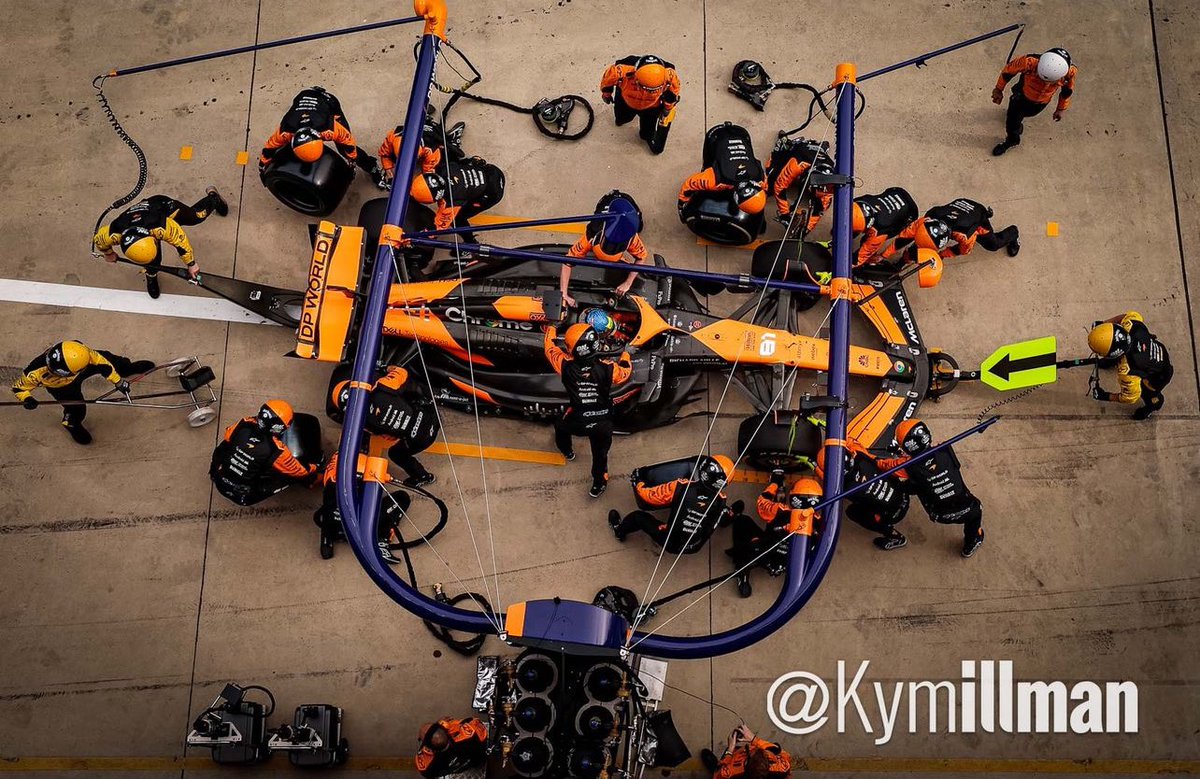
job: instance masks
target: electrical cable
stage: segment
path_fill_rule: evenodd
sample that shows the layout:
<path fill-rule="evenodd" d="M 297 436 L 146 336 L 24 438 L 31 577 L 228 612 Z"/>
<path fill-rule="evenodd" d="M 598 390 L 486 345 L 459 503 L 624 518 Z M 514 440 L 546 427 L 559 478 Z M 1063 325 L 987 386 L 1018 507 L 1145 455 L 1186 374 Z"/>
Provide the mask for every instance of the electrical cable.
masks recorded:
<path fill-rule="evenodd" d="M 92 82 L 98 101 L 107 121 L 122 141 L 134 152 L 138 166 L 138 178 L 136 184 L 127 194 L 111 203 L 97 218 L 92 234 L 94 236 L 99 230 L 106 216 L 112 211 L 132 202 L 144 190 L 148 177 L 148 163 L 144 151 L 123 127 L 110 105 L 102 88 L 109 75 L 98 75 Z M 89 250 L 94 253 L 94 244 L 89 236 Z"/>

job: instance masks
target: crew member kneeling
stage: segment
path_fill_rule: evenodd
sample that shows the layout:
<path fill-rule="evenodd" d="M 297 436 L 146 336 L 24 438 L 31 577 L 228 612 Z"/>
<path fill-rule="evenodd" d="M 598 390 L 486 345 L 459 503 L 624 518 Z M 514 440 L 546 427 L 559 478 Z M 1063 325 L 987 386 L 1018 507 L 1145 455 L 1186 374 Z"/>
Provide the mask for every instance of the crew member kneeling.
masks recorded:
<path fill-rule="evenodd" d="M 990 222 L 993 212 L 991 208 L 969 198 L 958 198 L 949 203 L 929 209 L 924 216 L 929 219 L 934 219 L 946 224 L 949 229 L 951 242 L 941 250 L 942 257 L 948 259 L 952 257 L 969 255 L 977 243 L 985 249 L 994 252 L 1004 248 L 1010 257 L 1016 257 L 1020 250 L 1019 229 L 1013 224 L 997 232 Z"/>
<path fill-rule="evenodd" d="M 830 184 L 819 183 L 812 180 L 814 176 L 827 176 L 834 173 L 834 162 L 827 152 L 828 144 L 801 138 L 780 138 L 773 149 L 767 165 L 767 188 L 776 201 L 777 219 L 785 224 L 789 224 L 792 213 L 792 204 L 788 197 L 790 188 L 798 186 L 798 202 L 807 204 L 808 216 L 802 232 L 807 233 L 815 229 L 825 211 L 831 206 L 834 196 L 835 187 Z"/>
<path fill-rule="evenodd" d="M 739 512 L 732 518 L 732 548 L 727 551 L 737 571 L 736 582 L 739 595 L 744 598 L 751 596 L 750 565 L 762 566 L 772 576 L 781 575 L 784 571 L 791 542 L 786 539 L 794 533 L 806 536 L 812 535 L 817 517 L 816 508 L 823 495 L 822 485 L 815 479 L 806 475 L 795 479 L 786 495 L 779 494 L 786 482 L 783 470 L 774 470 L 770 481 L 758 498 L 756 504 L 757 511 L 764 524 L 762 529 L 748 516 Z"/>
<path fill-rule="evenodd" d="M 766 174 L 759 160 L 755 157 L 749 133 L 745 128 L 727 122 L 709 129 L 705 136 L 702 158 L 704 169 L 685 180 L 679 192 L 678 204 L 681 220 L 685 219 L 684 211 L 695 194 L 702 192 L 729 192 L 740 211 L 750 214 L 760 214 L 766 203 Z"/>
<path fill-rule="evenodd" d="M 445 718 L 421 726 L 418 736 L 419 750 L 415 758 L 415 768 L 425 779 L 438 779 L 479 767 L 486 763 L 487 726 L 481 720 L 474 718 L 459 719 Z"/>
<path fill-rule="evenodd" d="M 878 535 L 872 540 L 876 547 L 885 551 L 899 549 L 907 544 L 906 538 L 895 526 L 904 519 L 911 503 L 909 494 L 904 491 L 904 486 L 896 474 L 874 482 L 845 500 L 845 516 L 864 528 Z M 844 452 L 845 458 L 843 484 L 844 491 L 866 482 L 883 472 L 874 456 L 854 440 L 847 440 Z M 823 446 L 817 456 L 817 475 L 824 479 L 825 451 Z"/>
<path fill-rule="evenodd" d="M 1102 389 L 1097 380 L 1093 380 L 1091 392 L 1093 398 L 1103 402 L 1118 402 L 1124 404 L 1135 404 L 1140 400 L 1143 405 L 1132 414 L 1132 419 L 1145 420 L 1164 405 L 1163 391 L 1173 378 L 1173 370 L 1166 347 L 1150 332 L 1141 315 L 1135 311 L 1129 311 L 1124 314 L 1096 324 L 1087 336 L 1090 348 L 1104 361 L 1115 360 L 1120 386 L 1119 393 L 1111 393 Z"/>
<path fill-rule="evenodd" d="M 280 150 L 287 147 L 300 162 L 315 163 L 325 153 L 325 141 L 332 142 L 345 160 L 374 175 L 378 161 L 364 150 L 359 148 L 337 97 L 317 85 L 297 94 L 276 130 L 265 143 L 260 155 L 259 170 L 262 175 Z"/>
<path fill-rule="evenodd" d="M 416 202 L 435 207 L 434 226 L 437 230 L 469 227 L 469 219 L 498 204 L 503 198 L 505 187 L 505 174 L 496 166 L 477 156 L 458 161 L 451 159 L 438 166 L 437 171 L 418 174 L 411 182 L 410 195 Z M 460 236 L 468 243 L 477 243 L 474 233 L 466 232 Z"/>
<path fill-rule="evenodd" d="M 890 187 L 878 195 L 865 195 L 855 198 L 852 205 L 852 233 L 862 238 L 856 257 L 856 265 L 890 262 L 894 264 L 915 261 L 917 249 L 927 249 L 939 252 L 945 248 L 950 238 L 950 230 L 946 224 L 934 218 L 920 216 L 916 202 L 907 191 L 899 187 Z"/>
<path fill-rule="evenodd" d="M 667 508 L 667 522 L 663 522 L 648 511 L 637 509 L 621 519 L 619 511 L 609 511 L 608 522 L 618 540 L 623 542 L 629 534 L 641 530 L 670 554 L 691 554 L 701 550 L 718 526 L 730 513 L 723 490 L 733 471 L 733 462 L 725 456 L 717 455 L 712 457 L 704 457 L 694 470 L 695 479 L 681 477 L 661 484 L 651 485 L 639 480 L 635 481 L 635 491 L 644 503 L 655 508 Z M 637 480 L 640 475 L 636 470 L 634 476 Z"/>
<path fill-rule="evenodd" d="M 300 462 L 281 439 L 293 422 L 294 412 L 289 402 L 275 399 L 265 402 L 256 416 L 244 418 L 226 429 L 224 439 L 213 452 L 209 474 L 218 492 L 238 505 L 251 506 L 297 483 L 312 484 L 319 477 L 318 463 L 307 464 Z"/>

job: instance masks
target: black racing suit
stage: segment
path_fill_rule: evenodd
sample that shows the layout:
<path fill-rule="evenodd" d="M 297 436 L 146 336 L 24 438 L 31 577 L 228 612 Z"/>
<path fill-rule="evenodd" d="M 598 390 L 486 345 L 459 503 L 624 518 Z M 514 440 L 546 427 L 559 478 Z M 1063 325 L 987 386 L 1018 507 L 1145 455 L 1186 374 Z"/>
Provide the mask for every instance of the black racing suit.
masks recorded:
<path fill-rule="evenodd" d="M 320 87 L 314 87 L 300 91 L 294 98 L 291 106 L 280 122 L 278 129 L 268 140 L 261 153 L 260 166 L 265 166 L 275 157 L 279 149 L 289 145 L 292 136 L 302 128 L 312 129 L 337 146 L 339 152 L 352 163 L 368 172 L 373 171 L 378 161 L 366 151 L 357 145 L 351 132 L 350 124 L 344 113 L 337 97 Z"/>
<path fill-rule="evenodd" d="M 897 237 L 919 217 L 919 211 L 915 200 L 905 189 L 898 187 L 890 187 L 877 195 L 863 195 L 855 198 L 853 204 L 862 214 L 864 222 L 864 230 L 862 234 L 862 242 L 858 250 L 858 263 L 865 262 L 882 250 L 888 241 Z"/>
<path fill-rule="evenodd" d="M 410 381 L 410 374 L 406 369 L 393 366 L 371 386 L 364 426 L 368 432 L 390 442 L 388 457 L 412 478 L 423 477 L 429 473 L 415 457 L 433 443 L 440 432 L 440 421 L 432 400 L 419 382 Z M 349 362 L 335 368 L 330 381 L 330 390 L 326 399 L 326 414 L 340 425 L 343 421 L 351 369 Z"/>
<path fill-rule="evenodd" d="M 884 537 L 894 535 L 894 526 L 904 519 L 910 506 L 910 497 L 897 477 L 894 475 L 874 483 L 847 499 L 846 516 L 861 526 Z M 869 480 L 883 471 L 870 455 L 855 452 L 849 459 L 849 463 L 844 473 L 843 490 L 850 489 Z"/>
<path fill-rule="evenodd" d="M 1135 419 L 1144 419 L 1163 407 L 1165 400 L 1163 391 L 1173 378 L 1173 369 L 1167 349 L 1149 330 L 1143 320 L 1133 320 L 1128 329 L 1131 345 L 1122 359 L 1124 365 L 1118 365 L 1118 372 L 1140 379 L 1140 399 L 1143 405 L 1132 414 Z M 1128 380 L 1122 375 L 1122 388 Z"/>
<path fill-rule="evenodd" d="M 905 464 L 905 489 L 916 495 L 932 521 L 941 524 L 964 524 L 964 539 L 970 539 L 981 534 L 982 508 L 980 501 L 967 488 L 961 474 L 961 466 L 952 447 L 947 447 L 918 462 Z M 885 470 L 907 461 L 906 456 L 901 458 L 877 461 L 879 466 Z"/>
<path fill-rule="evenodd" d="M 132 228 L 139 228 L 149 231 L 160 230 L 165 231 L 165 239 L 175 247 L 182 261 L 189 266 L 194 262 L 191 245 L 183 231 L 171 226 L 171 222 L 181 227 L 198 225 L 203 222 L 213 213 L 221 199 L 217 193 L 210 193 L 191 206 L 165 195 L 151 196 L 125 210 L 109 224 L 106 231 L 102 230 L 97 237 L 96 245 L 103 250 L 108 250 L 120 243 L 121 235 Z M 162 262 L 161 249 L 153 260 L 144 266 L 147 276 L 156 276 Z"/>
<path fill-rule="evenodd" d="M 447 177 L 448 194 L 446 199 L 437 201 L 434 228 L 441 230 L 453 227 L 469 227 L 469 219 L 498 204 L 503 198 L 506 180 L 503 172 L 496 166 L 478 157 L 470 157 L 460 161 L 448 160 L 438 167 L 437 174 Z M 463 233 L 463 239 L 470 243 L 476 243 L 473 233 Z"/>
<path fill-rule="evenodd" d="M 307 465 L 299 461 L 281 440 L 260 428 L 255 417 L 247 417 L 226 429 L 224 440 L 213 451 L 209 474 L 218 492 L 238 505 L 249 506 L 260 502 L 293 484 L 311 482 L 317 472 L 317 464 Z"/>
<path fill-rule="evenodd" d="M 765 181 L 766 172 L 754 153 L 750 133 L 743 127 L 727 122 L 709 129 L 705 136 L 702 153 L 702 167 L 713 169 L 718 184 L 725 184 L 733 186 L 744 181 Z"/>
<path fill-rule="evenodd" d="M 616 531 L 621 536 L 641 529 L 657 544 L 663 546 L 668 554 L 694 554 L 702 549 L 727 513 L 726 496 L 718 489 L 681 478 L 665 484 L 654 486 L 636 485 L 637 492 L 648 505 L 668 507 L 666 523 L 660 520 L 648 511 L 639 509 L 630 513 L 618 524 Z"/>
<path fill-rule="evenodd" d="M 1019 238 L 1019 230 L 1014 224 L 996 233 L 990 221 L 993 210 L 976 201 L 966 198 L 958 198 L 949 203 L 929 209 L 925 214 L 927 218 L 939 220 L 949 226 L 954 244 L 943 251 L 943 255 L 962 256 L 969 253 L 977 241 L 987 251 L 997 251 L 1005 248 Z"/>

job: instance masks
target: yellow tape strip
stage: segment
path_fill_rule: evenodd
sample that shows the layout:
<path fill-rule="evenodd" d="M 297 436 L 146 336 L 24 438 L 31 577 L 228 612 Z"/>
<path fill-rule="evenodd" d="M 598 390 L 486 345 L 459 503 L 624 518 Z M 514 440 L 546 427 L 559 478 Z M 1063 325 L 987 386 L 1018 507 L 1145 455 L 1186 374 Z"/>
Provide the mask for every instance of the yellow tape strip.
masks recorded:
<path fill-rule="evenodd" d="M 518 217 L 489 214 L 481 214 L 469 219 L 469 223 L 474 226 L 487 226 L 532 220 L 537 217 Z M 551 225 L 517 228 L 524 230 L 553 233 L 583 234 L 586 228 L 586 223 L 577 222 Z"/>
<path fill-rule="evenodd" d="M 189 145 L 187 146 L 183 146 L 180 151 L 179 159 L 185 161 L 191 160 L 193 156 L 193 147 Z"/>
<path fill-rule="evenodd" d="M 1009 774 L 1088 774 L 1097 775 L 1200 774 L 1200 760 L 1068 759 L 902 758 L 810 758 L 793 756 L 793 773 L 825 772 L 832 773 Z M 206 755 L 183 757 L 10 757 L 0 760 L 0 773 L 33 772 L 68 772 L 79 771 L 132 773 L 214 769 L 215 765 Z M 413 771 L 415 767 L 413 757 L 375 757 L 351 756 L 341 772 L 390 772 Z M 685 775 L 696 774 L 701 768 L 700 761 L 692 758 L 675 770 Z"/>
<path fill-rule="evenodd" d="M 731 480 L 738 482 L 760 484 L 764 484 L 769 483 L 770 478 L 770 474 L 766 472 L 736 469 Z"/>
<path fill-rule="evenodd" d="M 239 151 L 236 156 L 235 164 L 240 166 L 244 166 L 248 163 L 249 159 L 249 155 L 248 151 Z"/>
<path fill-rule="evenodd" d="M 437 454 L 472 457 L 480 457 L 482 451 L 482 456 L 488 459 L 556 465 L 566 465 L 566 459 L 558 452 L 553 452 L 485 446 L 481 449 L 478 445 L 468 444 L 435 442 L 426 451 Z"/>
<path fill-rule="evenodd" d="M 768 241 L 763 240 L 755 240 L 748 244 L 740 246 L 733 246 L 709 241 L 698 237 L 696 240 L 697 245 L 730 249 L 747 250 L 752 251 Z"/>

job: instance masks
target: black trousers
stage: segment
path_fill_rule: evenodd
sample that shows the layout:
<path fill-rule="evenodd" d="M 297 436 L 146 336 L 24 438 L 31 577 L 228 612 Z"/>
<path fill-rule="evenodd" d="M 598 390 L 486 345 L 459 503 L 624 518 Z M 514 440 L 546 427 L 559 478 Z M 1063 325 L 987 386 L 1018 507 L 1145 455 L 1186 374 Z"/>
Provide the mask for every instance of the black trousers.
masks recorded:
<path fill-rule="evenodd" d="M 956 512 L 952 515 L 941 515 L 930 512 L 930 518 L 935 522 L 941 524 L 962 524 L 964 528 L 964 539 L 970 539 L 980 534 L 982 522 L 982 507 L 978 499 L 973 499 L 973 503 L 963 512 Z"/>
<path fill-rule="evenodd" d="M 773 533 L 762 527 L 746 514 L 737 514 L 732 520 L 731 530 L 732 538 L 732 547 L 726 552 L 732 560 L 735 569 L 740 569 L 754 562 L 756 567 L 766 568 L 773 576 L 781 573 L 787 558 L 789 546 L 787 542 L 776 546 L 783 534 L 778 532 Z M 764 555 L 769 548 L 773 550 Z"/>
<path fill-rule="evenodd" d="M 162 195 L 153 196 L 160 199 L 167 207 L 171 213 L 171 218 L 178 224 L 185 227 L 201 224 L 213 213 L 219 198 L 216 194 L 206 194 L 204 198 L 189 206 L 181 201 Z M 156 276 L 162 262 L 161 250 L 159 255 L 152 261 L 144 266 L 146 276 Z"/>
<path fill-rule="evenodd" d="M 49 394 L 56 400 L 62 402 L 83 401 L 82 386 L 88 377 L 100 374 L 98 369 L 90 369 L 82 372 L 69 384 L 58 388 L 46 388 Z M 96 350 L 113 365 L 122 378 L 127 378 L 149 370 L 154 364 L 150 361 L 133 361 L 125 357 L 103 350 Z M 82 403 L 63 405 L 63 424 L 69 427 L 79 425 L 87 415 L 87 405 Z"/>
<path fill-rule="evenodd" d="M 497 205 L 503 198 L 505 192 L 506 180 L 504 173 L 496 166 L 488 163 L 483 169 L 486 183 L 486 188 L 479 196 L 465 203 L 454 202 L 460 208 L 455 217 L 454 228 L 470 228 L 469 219 Z M 466 243 L 477 243 L 475 233 L 465 233 L 460 236 Z"/>
<path fill-rule="evenodd" d="M 892 513 L 884 514 L 875 512 L 872 508 L 860 503 L 850 502 L 846 509 L 846 517 L 867 530 L 884 537 L 889 537 L 896 534 L 895 525 L 904 519 L 910 504 L 910 497 L 904 493 L 902 501 Z"/>
<path fill-rule="evenodd" d="M 649 512 L 638 509 L 625 516 L 618 525 L 616 530 L 623 535 L 639 531 L 645 532 L 659 547 L 665 543 L 668 535 L 668 530 L 662 527 L 663 523 L 659 519 Z"/>
<path fill-rule="evenodd" d="M 984 226 L 990 231 L 979 236 L 976 242 L 988 251 L 1000 251 L 1019 239 L 1019 230 L 1014 224 L 998 232 L 994 232 L 990 222 L 985 219 Z"/>
<path fill-rule="evenodd" d="M 1169 384 L 1173 377 L 1173 367 L 1168 365 L 1164 371 L 1155 377 L 1143 379 L 1141 383 L 1142 391 L 1141 396 L 1142 406 L 1134 412 L 1133 419 L 1143 420 L 1162 408 L 1165 402 L 1165 398 L 1162 391 Z"/>
<path fill-rule="evenodd" d="M 639 137 L 647 143 L 653 154 L 660 154 L 664 149 L 668 134 L 670 129 L 670 125 L 662 126 L 659 121 L 664 112 L 661 105 L 646 109 L 638 110 L 631 107 L 625 102 L 619 90 L 615 90 L 613 97 L 615 120 L 617 126 L 625 125 L 637 117 L 639 121 Z"/>
<path fill-rule="evenodd" d="M 416 477 L 425 475 L 429 472 L 403 444 L 395 444 L 388 451 L 388 456 L 390 460 L 404 470 L 409 477 Z"/>
<path fill-rule="evenodd" d="M 1023 119 L 1039 115 L 1050 103 L 1035 103 L 1027 99 L 1019 89 L 1011 94 L 1006 116 L 1006 137 L 1004 143 L 1010 146 L 1020 145 L 1023 128 Z"/>
<path fill-rule="evenodd" d="M 588 438 L 590 444 L 592 461 L 591 474 L 594 481 L 603 481 L 608 479 L 608 459 L 613 437 L 611 427 L 603 426 L 591 431 L 583 432 L 578 432 L 570 424 L 560 420 L 555 423 L 555 444 L 558 450 L 565 456 L 573 452 L 573 437 L 577 435 Z"/>

